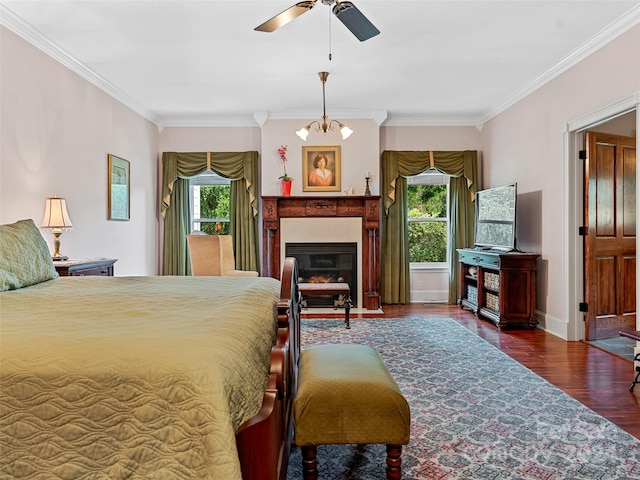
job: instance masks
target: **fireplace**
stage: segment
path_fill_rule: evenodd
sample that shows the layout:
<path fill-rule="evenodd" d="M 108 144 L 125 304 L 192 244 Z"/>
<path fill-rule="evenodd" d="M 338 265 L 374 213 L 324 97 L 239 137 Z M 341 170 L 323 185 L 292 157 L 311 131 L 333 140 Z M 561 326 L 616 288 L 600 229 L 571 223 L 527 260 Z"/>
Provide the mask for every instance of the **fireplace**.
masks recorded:
<path fill-rule="evenodd" d="M 353 306 L 357 308 L 356 293 L 358 267 L 357 266 L 357 243 L 349 242 L 336 243 L 320 242 L 311 242 L 309 243 L 286 243 L 285 252 L 287 257 L 296 257 L 299 273 L 299 281 L 306 283 L 348 283 L 353 294 Z M 310 296 L 304 300 L 307 307 L 331 307 L 342 306 L 344 300 L 330 296 L 315 296 Z"/>
<path fill-rule="evenodd" d="M 377 310 L 381 307 L 380 288 L 380 196 L 370 196 L 315 197 L 311 196 L 293 197 L 274 197 L 264 196 L 262 202 L 262 275 L 279 278 L 282 260 L 286 254 L 286 244 L 294 242 L 332 242 L 335 238 L 347 242 L 353 242 L 353 237 L 346 238 L 342 232 L 342 221 L 354 220 L 358 226 L 355 233 L 358 243 L 357 266 L 359 270 L 358 286 L 352 289 L 352 299 L 357 299 L 359 306 L 368 310 Z M 282 223 L 288 220 L 307 221 L 322 227 L 324 235 L 333 234 L 328 238 L 313 238 L 295 239 L 284 236 L 281 244 Z M 308 222 L 303 229 L 310 231 Z"/>

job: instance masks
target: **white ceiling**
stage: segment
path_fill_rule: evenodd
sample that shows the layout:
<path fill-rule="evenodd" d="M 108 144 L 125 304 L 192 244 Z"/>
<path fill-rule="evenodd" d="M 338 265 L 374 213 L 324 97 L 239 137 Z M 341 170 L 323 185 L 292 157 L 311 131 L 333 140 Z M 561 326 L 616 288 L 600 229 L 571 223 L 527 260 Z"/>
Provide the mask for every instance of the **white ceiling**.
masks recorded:
<path fill-rule="evenodd" d="M 158 125 L 255 125 L 266 118 L 319 118 L 322 113 L 322 86 L 317 73 L 324 70 L 330 73 L 326 86 L 327 114 L 330 118 L 374 118 L 389 125 L 479 125 L 625 31 L 640 22 L 640 1 L 615 0 L 501 0 L 495 1 L 473 0 L 352 0 L 357 7 L 382 33 L 362 43 L 331 13 L 331 7 L 318 2 L 313 9 L 273 33 L 255 32 L 256 26 L 294 4 L 296 0 L 149 0 L 65 1 L 0 0 L 0 22 Z"/>

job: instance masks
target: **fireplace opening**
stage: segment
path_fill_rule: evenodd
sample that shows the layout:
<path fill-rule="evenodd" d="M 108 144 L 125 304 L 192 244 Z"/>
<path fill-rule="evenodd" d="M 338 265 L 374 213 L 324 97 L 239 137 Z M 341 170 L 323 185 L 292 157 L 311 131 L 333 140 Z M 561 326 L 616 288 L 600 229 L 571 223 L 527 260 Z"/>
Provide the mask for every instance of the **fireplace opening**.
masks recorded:
<path fill-rule="evenodd" d="M 296 257 L 299 273 L 299 283 L 348 283 L 350 288 L 353 307 L 357 307 L 357 242 L 334 243 L 328 242 L 310 242 L 308 243 L 286 243 L 285 247 L 286 257 Z M 344 301 L 343 296 L 318 296 L 314 295 L 303 299 L 303 306 L 323 308 L 330 307 L 344 307 Z"/>

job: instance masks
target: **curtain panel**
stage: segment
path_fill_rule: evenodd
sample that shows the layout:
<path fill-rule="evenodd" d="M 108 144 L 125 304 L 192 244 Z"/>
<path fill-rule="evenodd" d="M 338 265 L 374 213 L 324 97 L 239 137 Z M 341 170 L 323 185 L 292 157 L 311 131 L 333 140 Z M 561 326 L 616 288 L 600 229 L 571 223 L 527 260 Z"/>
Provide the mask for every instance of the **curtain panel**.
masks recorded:
<path fill-rule="evenodd" d="M 165 218 L 163 241 L 163 275 L 191 275 L 186 236 L 190 230 L 188 179 L 210 170 L 223 177 L 231 180 L 230 231 L 233 238 L 237 269 L 259 271 L 258 252 L 258 207 L 257 203 L 258 151 L 247 152 L 164 152 L 162 159 L 163 171 L 161 209 L 161 214 Z"/>
<path fill-rule="evenodd" d="M 477 177 L 477 151 L 383 151 L 381 158 L 383 208 L 382 231 L 381 293 L 383 303 L 393 303 L 405 304 L 410 302 L 410 283 L 407 203 L 407 177 L 417 175 L 431 168 L 450 176 L 449 227 L 450 244 L 448 257 L 449 273 L 449 303 L 456 303 L 458 291 L 459 273 L 456 249 L 473 246 L 475 214 L 474 206 L 475 194 L 478 190 Z"/>

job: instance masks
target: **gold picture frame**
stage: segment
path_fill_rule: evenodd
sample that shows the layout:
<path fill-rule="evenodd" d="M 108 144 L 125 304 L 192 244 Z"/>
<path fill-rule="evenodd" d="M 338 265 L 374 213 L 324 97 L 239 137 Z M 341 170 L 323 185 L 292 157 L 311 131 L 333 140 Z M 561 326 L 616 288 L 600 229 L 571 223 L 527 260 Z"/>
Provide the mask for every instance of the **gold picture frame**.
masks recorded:
<path fill-rule="evenodd" d="M 302 152 L 303 192 L 328 192 L 341 191 L 341 146 L 304 146 Z M 323 160 L 324 158 L 325 164 L 324 169 L 316 163 Z"/>
<path fill-rule="evenodd" d="M 130 162 L 114 155 L 108 154 L 108 220 L 125 221 L 130 220 Z"/>

